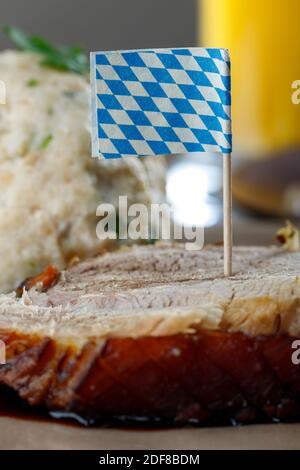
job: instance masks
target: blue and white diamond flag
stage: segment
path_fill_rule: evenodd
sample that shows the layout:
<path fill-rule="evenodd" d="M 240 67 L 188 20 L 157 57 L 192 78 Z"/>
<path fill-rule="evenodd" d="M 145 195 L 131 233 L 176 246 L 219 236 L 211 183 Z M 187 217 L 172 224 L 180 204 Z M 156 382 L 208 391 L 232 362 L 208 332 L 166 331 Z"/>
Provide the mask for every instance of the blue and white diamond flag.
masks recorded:
<path fill-rule="evenodd" d="M 106 52 L 91 52 L 92 114 L 92 156 L 102 158 L 116 158 L 128 156 L 145 156 L 194 152 L 206 152 L 231 153 L 231 106 L 230 83 L 230 61 L 227 49 L 183 48 L 179 49 L 161 49 Z"/>

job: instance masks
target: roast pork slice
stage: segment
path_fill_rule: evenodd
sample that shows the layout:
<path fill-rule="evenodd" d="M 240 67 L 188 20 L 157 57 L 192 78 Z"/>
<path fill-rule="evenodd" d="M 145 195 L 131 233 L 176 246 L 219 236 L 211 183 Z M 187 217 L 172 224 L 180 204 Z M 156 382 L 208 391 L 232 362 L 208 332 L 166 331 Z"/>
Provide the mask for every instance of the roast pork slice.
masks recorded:
<path fill-rule="evenodd" d="M 141 419 L 166 422 L 219 423 L 223 422 L 300 419 L 300 367 L 292 362 L 293 342 L 300 334 L 300 253 L 290 253 L 276 247 L 239 247 L 234 249 L 232 278 L 225 278 L 223 274 L 223 247 L 210 247 L 197 251 L 187 251 L 183 244 L 166 245 L 157 244 L 128 248 L 89 259 L 61 272 L 56 283 L 46 290 L 38 284 L 18 298 L 14 293 L 0 296 L 0 338 L 6 345 L 6 364 L 0 367 L 0 384 L 13 389 L 30 404 L 42 406 L 53 412 L 77 413 L 88 420 Z"/>

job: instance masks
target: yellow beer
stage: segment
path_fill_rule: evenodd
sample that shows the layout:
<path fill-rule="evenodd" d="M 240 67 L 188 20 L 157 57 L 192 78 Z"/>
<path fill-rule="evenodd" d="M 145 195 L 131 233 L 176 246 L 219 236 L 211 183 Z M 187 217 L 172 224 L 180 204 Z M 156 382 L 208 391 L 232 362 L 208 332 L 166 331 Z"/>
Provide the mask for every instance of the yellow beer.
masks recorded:
<path fill-rule="evenodd" d="M 199 9 L 200 20 L 199 35 L 199 43 L 206 47 L 226 47 L 230 49 L 232 63 L 233 129 L 234 148 L 237 153 L 257 157 L 300 146 L 300 106 L 292 103 L 292 83 L 300 79 L 300 0 L 200 0 Z"/>

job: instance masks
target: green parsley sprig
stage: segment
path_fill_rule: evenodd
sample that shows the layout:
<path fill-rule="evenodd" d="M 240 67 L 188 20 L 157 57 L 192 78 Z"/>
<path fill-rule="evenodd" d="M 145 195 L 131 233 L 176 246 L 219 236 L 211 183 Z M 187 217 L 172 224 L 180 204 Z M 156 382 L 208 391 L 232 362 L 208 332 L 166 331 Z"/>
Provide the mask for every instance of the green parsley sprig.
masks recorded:
<path fill-rule="evenodd" d="M 49 42 L 40 36 L 29 36 L 20 29 L 13 26 L 5 26 L 4 31 L 11 40 L 20 50 L 33 52 L 39 54 L 41 57 L 41 64 L 65 71 L 71 71 L 80 74 L 84 74 L 88 73 L 89 69 L 88 59 L 86 54 L 82 48 L 78 47 L 54 46 Z"/>

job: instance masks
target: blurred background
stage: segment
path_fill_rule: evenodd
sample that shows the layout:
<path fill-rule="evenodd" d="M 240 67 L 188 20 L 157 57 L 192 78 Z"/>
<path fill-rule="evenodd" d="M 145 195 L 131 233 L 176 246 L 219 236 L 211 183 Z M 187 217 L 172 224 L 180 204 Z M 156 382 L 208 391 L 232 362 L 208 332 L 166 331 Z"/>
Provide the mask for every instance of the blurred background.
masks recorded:
<path fill-rule="evenodd" d="M 68 0 L 63 1 L 57 0 L 1 0 L 1 24 L 12 24 L 18 26 L 26 31 L 42 35 L 57 43 L 79 44 L 88 51 L 101 49 L 105 50 L 156 47 L 167 47 L 177 45 L 196 45 L 197 39 L 197 0 L 189 0 L 185 2 L 178 0 Z M 1 34 L 0 41 L 1 48 L 6 47 L 10 44 L 5 35 Z"/>
<path fill-rule="evenodd" d="M 52 0 L 38 1 L 34 0 L 1 0 L 1 25 L 10 24 L 20 27 L 28 32 L 42 35 L 57 43 L 83 46 L 87 51 L 155 47 L 184 46 L 229 47 L 232 59 L 234 170 L 234 243 L 271 243 L 274 239 L 276 230 L 287 217 L 297 223 L 300 211 L 300 106 L 292 103 L 292 83 L 300 77 L 300 43 L 299 39 L 300 9 L 299 0 L 266 0 L 259 2 L 244 0 L 154 0 L 150 2 L 145 0 Z M 219 155 L 194 155 L 168 158 L 167 197 L 176 209 L 177 219 L 187 224 L 198 224 L 206 227 L 206 242 L 222 240 L 222 161 Z M 9 40 L 1 32 L 0 39 L 0 49 L 10 46 Z"/>

